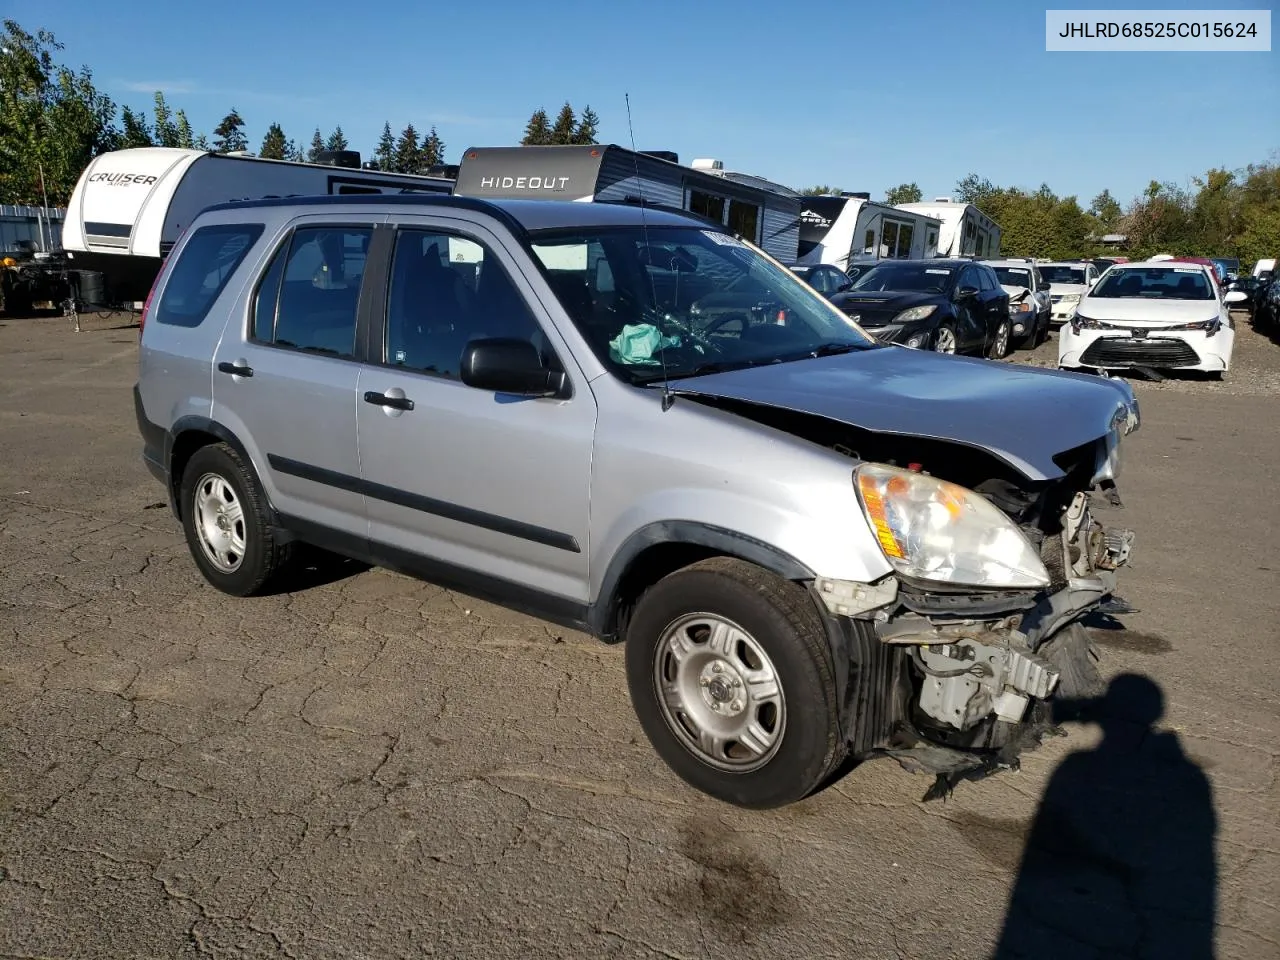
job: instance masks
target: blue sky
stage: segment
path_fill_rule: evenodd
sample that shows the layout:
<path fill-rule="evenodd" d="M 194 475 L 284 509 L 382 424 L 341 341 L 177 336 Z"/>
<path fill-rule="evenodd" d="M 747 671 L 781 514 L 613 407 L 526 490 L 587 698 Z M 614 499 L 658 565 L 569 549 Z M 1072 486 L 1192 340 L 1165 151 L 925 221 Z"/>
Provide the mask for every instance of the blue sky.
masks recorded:
<path fill-rule="evenodd" d="M 434 123 L 454 163 L 466 147 L 516 144 L 533 109 L 589 105 L 602 117 L 599 140 L 629 145 L 624 94 L 630 94 L 637 148 L 676 150 L 684 163 L 701 156 L 799 188 L 818 183 L 881 194 L 896 183 L 916 181 L 927 197 L 948 194 L 967 172 L 1032 190 L 1045 181 L 1060 195 L 1076 194 L 1084 205 L 1105 186 L 1125 203 L 1154 179 L 1183 183 L 1212 166 L 1233 168 L 1280 157 L 1275 95 L 1280 88 L 1280 52 L 1210 53 L 1046 53 L 1044 5 L 1022 2 L 779 3 L 646 0 L 438 3 L 319 1 L 278 3 L 130 1 L 126 6 L 63 0 L 25 7 L 16 17 L 25 29 L 49 28 L 64 46 L 60 61 L 92 68 L 98 85 L 119 103 L 149 108 L 153 91 L 163 88 L 171 106 L 184 108 L 197 131 L 209 133 L 232 105 L 239 109 L 254 151 L 272 120 L 304 145 L 317 125 L 326 133 L 340 123 L 353 148 L 369 156 L 385 119 L 397 131 L 411 121 L 421 132 Z M 1164 3 L 1161 8 L 1208 8 L 1200 4 Z"/>

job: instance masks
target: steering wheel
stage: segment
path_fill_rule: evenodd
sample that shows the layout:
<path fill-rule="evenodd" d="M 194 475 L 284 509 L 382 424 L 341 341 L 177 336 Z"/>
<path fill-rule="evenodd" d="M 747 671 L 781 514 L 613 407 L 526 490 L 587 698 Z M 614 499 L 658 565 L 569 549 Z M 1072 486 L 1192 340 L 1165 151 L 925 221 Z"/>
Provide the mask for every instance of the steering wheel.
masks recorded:
<path fill-rule="evenodd" d="M 717 332 L 724 326 L 732 322 L 737 322 L 741 324 L 740 335 L 745 332 L 750 322 L 749 313 L 745 312 L 731 312 L 711 320 L 698 332 L 700 337 L 709 338 Z"/>

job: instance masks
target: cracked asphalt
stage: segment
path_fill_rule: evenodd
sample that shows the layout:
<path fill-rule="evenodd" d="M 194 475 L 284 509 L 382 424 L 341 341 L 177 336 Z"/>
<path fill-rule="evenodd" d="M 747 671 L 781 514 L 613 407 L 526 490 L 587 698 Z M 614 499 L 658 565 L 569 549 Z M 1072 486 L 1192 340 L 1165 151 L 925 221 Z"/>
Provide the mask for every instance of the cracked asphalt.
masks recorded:
<path fill-rule="evenodd" d="M 202 583 L 158 486 L 142 468 L 131 400 L 137 330 L 90 322 L 76 335 L 62 319 L 0 320 L 0 957 L 456 957 L 749 958 L 782 957 L 964 958 L 989 956 L 998 940 L 1029 828 L 1049 777 L 1069 753 L 1098 743 L 1097 727 L 1075 723 L 1024 759 L 1021 770 L 960 786 L 948 801 L 921 802 L 930 781 L 883 759 L 858 766 L 824 792 L 785 810 L 754 814 L 713 802 L 678 783 L 644 742 L 625 693 L 622 650 L 403 576 L 317 557 L 294 591 L 248 601 L 228 598 Z M 1217 956 L 1272 959 L 1280 953 L 1280 536 L 1280 348 L 1241 325 L 1236 369 L 1226 382 L 1137 383 L 1145 424 L 1129 443 L 1121 518 L 1140 538 L 1121 592 L 1140 612 L 1122 617 L 1125 629 L 1095 629 L 1104 673 L 1140 672 L 1164 689 L 1166 730 L 1209 777 L 1216 820 Z M 1054 922 L 1071 957 L 1104 956 L 1066 910 Z M 1044 362 L 1052 345 L 1014 359 Z"/>

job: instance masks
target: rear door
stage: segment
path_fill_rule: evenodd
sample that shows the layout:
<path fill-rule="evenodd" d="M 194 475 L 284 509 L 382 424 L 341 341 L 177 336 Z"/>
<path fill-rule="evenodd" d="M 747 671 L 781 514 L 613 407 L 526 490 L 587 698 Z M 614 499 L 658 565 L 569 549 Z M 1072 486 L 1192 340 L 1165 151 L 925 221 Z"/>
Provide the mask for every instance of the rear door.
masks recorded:
<path fill-rule="evenodd" d="M 275 508 L 303 528 L 313 524 L 363 539 L 368 532 L 363 497 L 359 492 L 359 465 L 356 433 L 358 365 L 357 320 L 361 298 L 367 295 L 364 267 L 375 230 L 373 219 L 358 216 L 335 222 L 308 216 L 294 221 L 262 260 L 244 311 L 229 324 L 216 351 L 213 374 L 214 419 L 231 428 L 247 445 Z"/>
<path fill-rule="evenodd" d="M 588 552 L 591 458 L 596 416 L 595 398 L 559 337 L 530 281 L 535 268 L 525 255 L 482 226 L 463 218 L 399 215 L 390 257 L 389 276 L 377 286 L 386 296 L 372 311 L 369 359 L 359 375 L 357 414 L 361 467 L 373 541 L 443 564 L 454 579 L 511 581 L 544 595 L 583 604 L 589 599 Z M 463 385 L 459 377 L 460 358 L 468 340 L 484 337 L 513 337 L 532 341 L 548 365 L 569 373 L 573 395 L 567 400 L 504 395 Z M 559 265 L 568 298 L 575 283 L 586 296 L 589 259 L 583 249 L 580 276 L 566 262 Z"/>
<path fill-rule="evenodd" d="M 986 307 L 982 282 L 976 267 L 972 265 L 967 265 L 962 268 L 956 286 L 957 337 L 959 350 L 966 351 L 983 348 L 986 342 Z M 966 288 L 976 291 L 973 296 L 962 298 L 958 296 L 959 291 Z"/>

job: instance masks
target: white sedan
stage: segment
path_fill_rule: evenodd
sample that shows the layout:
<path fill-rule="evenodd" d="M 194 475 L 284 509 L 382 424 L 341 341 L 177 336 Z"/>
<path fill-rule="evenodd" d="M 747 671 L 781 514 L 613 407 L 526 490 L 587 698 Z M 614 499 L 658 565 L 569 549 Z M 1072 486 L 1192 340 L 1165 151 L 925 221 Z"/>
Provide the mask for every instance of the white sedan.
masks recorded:
<path fill-rule="evenodd" d="M 1107 270 L 1097 284 L 1084 293 L 1071 320 L 1063 327 L 1059 339 L 1059 367 L 1064 368 L 1117 369 L 1137 367 L 1206 371 L 1219 377 L 1229 369 L 1234 341 L 1234 329 L 1227 306 L 1207 267 L 1194 263 L 1146 261 L 1115 265 Z"/>

